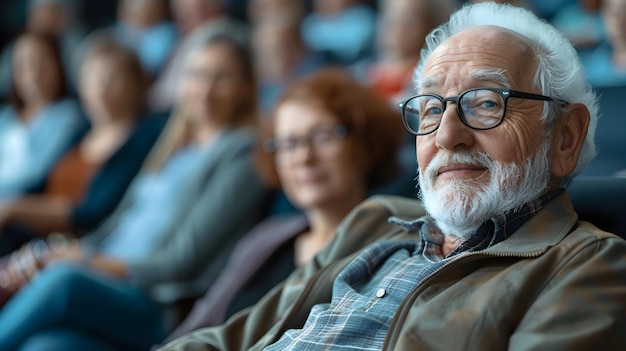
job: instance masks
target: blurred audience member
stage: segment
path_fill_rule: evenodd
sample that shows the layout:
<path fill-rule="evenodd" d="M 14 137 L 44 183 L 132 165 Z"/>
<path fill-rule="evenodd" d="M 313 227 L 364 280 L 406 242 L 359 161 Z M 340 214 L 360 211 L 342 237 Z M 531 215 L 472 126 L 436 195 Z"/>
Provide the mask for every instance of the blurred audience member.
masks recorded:
<path fill-rule="evenodd" d="M 53 37 L 58 41 L 63 65 L 65 69 L 65 77 L 68 84 L 68 88 L 71 93 L 75 92 L 76 66 L 75 54 L 85 34 L 80 19 L 81 2 L 77 0 L 29 0 L 27 3 L 27 15 L 25 29 L 30 32 L 41 32 Z M 10 88 L 12 51 L 13 43 L 9 43 L 4 50 L 0 59 L 0 96 L 6 96 Z"/>
<path fill-rule="evenodd" d="M 194 31 L 197 28 L 204 24 L 209 20 L 221 17 L 225 15 L 227 11 L 227 0 L 171 0 L 171 9 L 177 26 L 183 37 L 188 35 Z"/>
<path fill-rule="evenodd" d="M 49 171 L 56 162 L 86 128 L 86 122 L 81 113 L 78 103 L 73 99 L 69 98 L 59 49 L 54 38 L 43 33 L 27 32 L 16 39 L 12 52 L 12 64 L 13 72 L 9 105 L 0 107 L 0 203 L 28 192 L 36 192 L 44 183 Z"/>
<path fill-rule="evenodd" d="M 304 214 L 272 217 L 259 224 L 240 242 L 232 253 L 226 268 L 202 299 L 197 302 L 189 317 L 168 339 L 168 341 L 202 327 L 221 324 L 232 314 L 255 303 L 294 270 L 305 266 L 321 250 L 331 251 L 334 240 L 347 241 L 349 249 L 323 257 L 324 265 L 361 248 L 374 239 L 369 231 L 364 235 L 335 236 L 338 224 L 355 206 L 366 198 L 368 191 L 388 181 L 394 176 L 398 166 L 393 156 L 402 142 L 402 127 L 393 109 L 373 91 L 360 85 L 340 69 L 327 69 L 295 83 L 283 96 L 269 122 L 272 138 L 265 141 L 265 149 L 271 153 L 259 152 L 257 161 L 268 182 L 283 189 L 292 202 Z"/>
<path fill-rule="evenodd" d="M 456 0 L 380 0 L 379 5 L 378 36 L 377 51 L 374 57 L 366 59 L 354 65 L 354 75 L 368 84 L 385 97 L 393 104 L 412 94 L 412 72 L 420 57 L 420 51 L 424 43 L 425 36 L 438 25 L 448 20 L 451 13 L 459 5 Z"/>
<path fill-rule="evenodd" d="M 33 237 L 44 236 L 56 231 L 70 232 L 77 235 L 94 227 L 113 210 L 123 195 L 126 188 L 136 173 L 158 135 L 159 128 L 154 128 L 155 120 L 141 121 L 146 80 L 138 60 L 133 52 L 110 42 L 97 43 L 88 51 L 81 68 L 80 93 L 91 127 L 78 143 L 65 154 L 53 168 L 42 193 L 17 198 L 0 206 L 0 254 L 4 255 L 16 249 Z"/>
<path fill-rule="evenodd" d="M 177 40 L 177 28 L 169 19 L 168 1 L 164 0 L 121 0 L 118 5 L 118 21 L 110 27 L 102 29 L 103 34 L 110 34 L 115 41 L 135 51 L 138 56 L 143 67 L 151 78 L 156 78 L 163 68 L 170 55 Z"/>
<path fill-rule="evenodd" d="M 597 87 L 620 86 L 626 85 L 626 1 L 622 0 L 602 0 L 601 7 L 601 14 L 606 27 L 607 37 L 608 41 L 603 43 L 595 49 L 589 52 L 581 53 L 581 59 L 588 79 L 591 84 Z"/>
<path fill-rule="evenodd" d="M 252 30 L 252 42 L 258 77 L 258 87 L 260 107 L 263 112 L 270 112 L 285 87 L 300 77 L 315 71 L 326 65 L 326 61 L 318 54 L 310 51 L 303 42 L 300 30 L 303 10 L 302 3 L 289 0 L 252 0 L 250 4 L 251 9 L 249 12 L 254 14 L 254 20 Z"/>
<path fill-rule="evenodd" d="M 27 11 L 27 20 L 26 27 L 30 30 L 43 32 L 61 39 L 66 35 L 72 36 L 83 32 L 81 21 L 81 2 L 77 0 L 28 0 Z M 79 40 L 74 42 L 73 49 L 79 44 L 80 38 L 73 37 L 73 40 Z"/>
<path fill-rule="evenodd" d="M 194 46 L 184 44 L 189 41 L 194 31 L 203 32 L 199 28 L 221 18 L 225 17 L 227 13 L 226 0 L 171 0 L 170 3 L 173 18 L 178 30 L 178 39 L 172 51 L 166 64 L 163 68 L 159 76 L 151 88 L 148 97 L 148 106 L 150 110 L 158 112 L 168 112 L 179 98 L 180 90 L 180 86 L 184 76 L 184 71 L 189 52 L 186 48 Z"/>
<path fill-rule="evenodd" d="M 307 9 L 304 1 L 280 0 L 247 0 L 247 7 L 246 9 L 248 21 L 253 25 L 261 21 L 266 21 L 279 20 L 285 18 L 297 18 L 299 22 L 303 19 Z"/>
<path fill-rule="evenodd" d="M 157 301 L 164 291 L 176 288 L 188 296 L 205 291 L 210 283 L 221 269 L 234 245 L 259 219 L 265 195 L 264 188 L 254 172 L 251 159 L 256 134 L 250 125 L 255 119 L 255 85 L 251 59 L 242 45 L 225 36 L 215 36 L 192 51 L 186 71 L 183 93 L 178 109 L 146 167 L 117 211 L 103 226 L 80 241 L 73 241 L 51 247 L 47 256 L 40 260 L 41 271 L 2 308 L 0 315 L 0 350 L 38 350 L 45 349 L 72 350 L 143 350 L 165 338 L 167 327 Z M 20 273 L 18 261 L 13 260 L 3 278 L 4 285 L 15 289 L 29 279 Z"/>
<path fill-rule="evenodd" d="M 567 37 L 574 45 L 579 50 L 585 50 L 596 46 L 606 39 L 603 21 L 599 12 L 600 6 L 602 0 L 579 0 L 575 2 L 564 6 L 551 18 L 551 23 Z"/>
<path fill-rule="evenodd" d="M 528 1 L 526 0 L 469 0 L 468 3 L 474 3 L 489 2 L 493 2 L 501 4 L 510 4 L 519 7 L 525 8 L 529 7 Z"/>
<path fill-rule="evenodd" d="M 342 64 L 351 64 L 371 54 L 373 50 L 376 22 L 376 12 L 362 0 L 313 0 L 313 11 L 306 16 L 302 24 L 302 33 L 305 43 L 313 50 L 326 55 L 332 60 Z"/>

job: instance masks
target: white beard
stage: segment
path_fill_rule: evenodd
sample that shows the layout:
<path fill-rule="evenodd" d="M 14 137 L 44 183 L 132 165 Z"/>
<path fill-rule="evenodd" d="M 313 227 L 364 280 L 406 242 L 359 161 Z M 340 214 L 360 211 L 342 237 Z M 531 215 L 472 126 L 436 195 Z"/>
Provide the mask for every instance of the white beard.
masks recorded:
<path fill-rule="evenodd" d="M 433 217 L 444 234 L 458 237 L 463 240 L 467 240 L 476 230 L 483 223 L 494 216 L 518 209 L 527 203 L 538 198 L 548 187 L 550 176 L 550 168 L 548 156 L 549 142 L 544 142 L 532 159 L 527 159 L 521 164 L 503 164 L 492 159 L 484 152 L 469 153 L 465 152 L 454 153 L 440 152 L 433 158 L 423 174 L 419 172 L 420 197 L 429 215 Z M 438 169 L 450 163 L 475 165 L 485 167 L 490 175 L 490 179 L 488 185 L 482 185 L 478 180 L 456 179 L 447 181 L 435 190 L 434 185 Z"/>

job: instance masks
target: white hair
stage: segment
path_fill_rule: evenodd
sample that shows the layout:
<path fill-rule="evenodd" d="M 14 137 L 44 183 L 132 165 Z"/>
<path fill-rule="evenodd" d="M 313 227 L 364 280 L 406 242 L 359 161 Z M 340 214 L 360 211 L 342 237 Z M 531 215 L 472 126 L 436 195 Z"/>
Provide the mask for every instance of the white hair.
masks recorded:
<path fill-rule="evenodd" d="M 414 75 L 415 86 L 419 88 L 425 63 L 433 51 L 446 40 L 456 34 L 472 27 L 489 25 L 508 29 L 528 39 L 533 45 L 533 50 L 538 60 L 538 66 L 534 76 L 534 85 L 541 88 L 542 94 L 571 103 L 583 103 L 587 108 L 590 115 L 590 121 L 587 135 L 576 166 L 572 173 L 565 178 L 562 185 L 566 186 L 579 173 L 584 169 L 595 156 L 595 145 L 594 141 L 598 115 L 598 97 L 586 80 L 577 52 L 570 42 L 556 29 L 527 10 L 506 4 L 498 4 L 491 2 L 484 2 L 464 6 L 452 15 L 449 21 L 434 29 L 426 38 L 426 43 L 421 52 L 420 60 L 415 70 Z M 544 103 L 543 121 L 551 126 L 561 114 L 561 105 L 554 103 Z"/>

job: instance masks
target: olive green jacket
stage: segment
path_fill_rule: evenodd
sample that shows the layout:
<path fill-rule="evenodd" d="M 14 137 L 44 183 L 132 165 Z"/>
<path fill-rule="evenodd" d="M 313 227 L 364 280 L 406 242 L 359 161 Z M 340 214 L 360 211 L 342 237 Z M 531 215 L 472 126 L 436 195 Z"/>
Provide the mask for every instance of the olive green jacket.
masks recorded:
<path fill-rule="evenodd" d="M 612 234 L 604 232 L 586 222 L 579 222 L 567 194 L 563 193 L 549 203 L 507 239 L 483 251 L 460 254 L 430 276 L 407 296 L 396 312 L 385 342 L 383 350 L 626 350 L 626 241 Z M 352 258 L 349 257 L 320 269 L 309 279 L 306 269 L 298 272 L 267 295 L 255 306 L 234 316 L 223 326 L 200 330 L 172 342 L 162 350 L 259 350 L 277 340 L 286 329 L 299 328 L 303 325 L 313 304 L 330 302 L 333 279 Z M 419 238 L 386 222 L 385 218 L 390 215 L 406 217 L 419 210 L 416 202 L 390 197 L 377 197 L 359 207 L 344 224 L 343 231 L 357 233 L 369 229 L 383 231 L 382 238 Z"/>

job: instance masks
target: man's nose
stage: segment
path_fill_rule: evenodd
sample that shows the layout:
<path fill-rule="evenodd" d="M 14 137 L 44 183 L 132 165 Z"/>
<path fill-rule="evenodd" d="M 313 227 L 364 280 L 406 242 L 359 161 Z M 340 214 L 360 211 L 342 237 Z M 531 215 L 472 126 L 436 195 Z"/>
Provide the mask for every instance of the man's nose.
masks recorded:
<path fill-rule="evenodd" d="M 472 144 L 472 139 L 473 131 L 463 123 L 458 112 L 456 102 L 447 101 L 447 105 L 441 119 L 440 124 L 436 132 L 436 142 L 438 148 L 449 150 L 455 150 L 461 145 L 468 145 Z"/>

